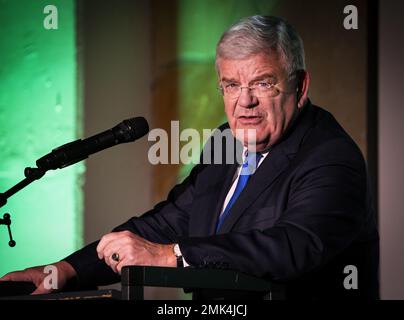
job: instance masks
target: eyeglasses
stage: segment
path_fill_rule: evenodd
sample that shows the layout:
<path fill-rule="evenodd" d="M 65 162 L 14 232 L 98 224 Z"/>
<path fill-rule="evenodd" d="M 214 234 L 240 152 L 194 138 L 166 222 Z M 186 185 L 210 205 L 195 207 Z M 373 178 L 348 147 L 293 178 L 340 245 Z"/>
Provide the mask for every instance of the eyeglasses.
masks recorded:
<path fill-rule="evenodd" d="M 275 84 L 264 82 L 259 82 L 250 86 L 244 87 L 234 83 L 230 83 L 225 85 L 221 85 L 218 89 L 220 90 L 223 95 L 229 98 L 237 98 L 241 95 L 242 89 L 248 89 L 252 95 L 258 98 L 267 97 L 274 97 L 279 95 L 280 91 Z"/>
<path fill-rule="evenodd" d="M 258 98 L 273 97 L 278 96 L 281 92 L 286 93 L 292 93 L 290 92 L 279 90 L 278 83 L 274 84 L 269 82 L 260 81 L 255 83 L 250 86 L 242 86 L 236 83 L 221 84 L 218 88 L 222 95 L 227 97 L 231 99 L 237 99 L 241 94 L 243 89 L 248 89 L 252 95 Z"/>

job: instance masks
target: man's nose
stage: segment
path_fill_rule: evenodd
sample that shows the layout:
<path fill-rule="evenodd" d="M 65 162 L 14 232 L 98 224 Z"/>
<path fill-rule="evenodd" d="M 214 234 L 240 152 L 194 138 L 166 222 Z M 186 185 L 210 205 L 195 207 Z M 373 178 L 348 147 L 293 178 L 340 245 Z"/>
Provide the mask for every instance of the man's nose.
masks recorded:
<path fill-rule="evenodd" d="M 240 95 L 238 101 L 238 105 L 244 108 L 251 108 L 257 105 L 258 103 L 258 99 L 248 87 L 242 87 L 241 90 Z"/>

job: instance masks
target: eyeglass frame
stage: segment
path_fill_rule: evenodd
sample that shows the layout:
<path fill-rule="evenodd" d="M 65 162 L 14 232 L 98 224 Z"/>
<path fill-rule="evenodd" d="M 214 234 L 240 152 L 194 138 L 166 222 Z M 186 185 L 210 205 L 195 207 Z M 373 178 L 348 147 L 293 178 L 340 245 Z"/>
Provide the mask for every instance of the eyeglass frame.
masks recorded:
<path fill-rule="evenodd" d="M 253 88 L 250 86 L 239 86 L 239 93 L 238 95 L 233 97 L 229 96 L 226 96 L 232 99 L 236 99 L 239 98 L 242 92 L 242 89 L 249 89 L 249 92 L 255 97 L 259 98 L 263 98 L 268 97 L 273 98 L 277 96 L 281 93 L 292 93 L 295 91 L 284 91 L 279 89 L 279 87 L 277 88 L 278 92 L 278 93 L 272 96 L 268 95 L 262 95 L 256 96 L 257 88 Z M 273 88 L 272 87 L 277 87 L 280 83 L 284 81 L 288 81 L 296 77 L 296 73 L 293 73 L 285 79 L 274 84 L 268 84 L 271 86 L 267 89 Z M 221 84 L 220 86 L 216 88 L 218 89 L 223 97 L 225 97 L 225 89 Z M 296 88 L 295 92 L 298 92 L 300 88 Z M 260 80 L 256 81 L 259 82 L 259 81 Z"/>

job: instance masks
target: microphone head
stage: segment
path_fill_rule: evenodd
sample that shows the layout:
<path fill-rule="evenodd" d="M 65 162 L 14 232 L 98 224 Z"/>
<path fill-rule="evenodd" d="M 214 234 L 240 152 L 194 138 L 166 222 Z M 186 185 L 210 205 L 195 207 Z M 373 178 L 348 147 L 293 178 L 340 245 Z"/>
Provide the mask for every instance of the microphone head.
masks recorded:
<path fill-rule="evenodd" d="M 149 131 L 149 127 L 145 118 L 141 117 L 136 117 L 123 121 L 114 127 L 84 140 L 79 139 L 61 146 L 36 161 L 38 168 L 44 170 L 43 172 L 53 169 L 62 168 L 70 165 L 85 159 L 92 154 L 121 143 L 125 143 L 134 141 L 146 135 Z"/>
<path fill-rule="evenodd" d="M 149 126 L 147 120 L 143 117 L 137 117 L 133 118 L 127 119 L 123 121 L 117 126 L 120 130 L 120 138 L 123 139 L 119 142 L 130 142 L 138 139 L 142 137 L 148 133 L 149 131 Z"/>

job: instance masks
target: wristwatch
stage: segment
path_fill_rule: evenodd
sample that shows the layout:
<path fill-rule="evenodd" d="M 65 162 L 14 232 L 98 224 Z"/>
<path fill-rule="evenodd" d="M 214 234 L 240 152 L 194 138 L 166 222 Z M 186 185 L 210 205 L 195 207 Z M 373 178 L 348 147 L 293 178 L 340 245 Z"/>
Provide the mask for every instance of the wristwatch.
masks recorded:
<path fill-rule="evenodd" d="M 184 267 L 184 264 L 183 257 L 178 244 L 175 244 L 173 250 L 177 260 L 177 267 Z"/>

